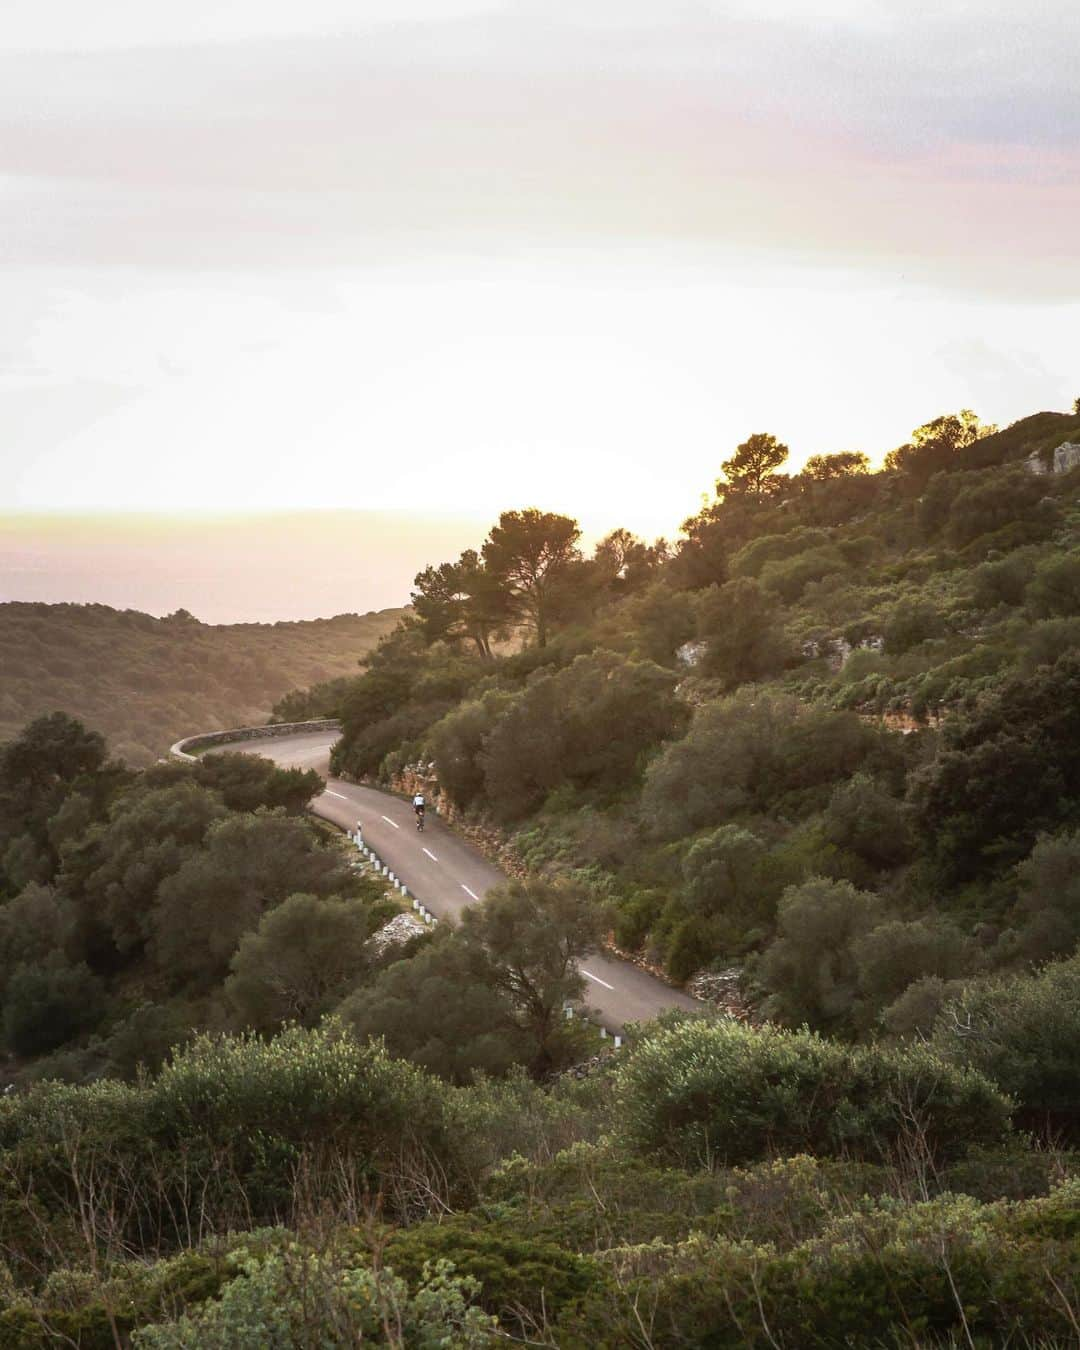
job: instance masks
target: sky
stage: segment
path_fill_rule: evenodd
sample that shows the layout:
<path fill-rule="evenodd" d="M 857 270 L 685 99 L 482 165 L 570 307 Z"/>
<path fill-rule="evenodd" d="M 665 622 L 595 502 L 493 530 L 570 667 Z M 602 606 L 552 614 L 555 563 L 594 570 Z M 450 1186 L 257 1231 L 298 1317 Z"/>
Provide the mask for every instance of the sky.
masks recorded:
<path fill-rule="evenodd" d="M 451 535 L 477 544 L 498 510 L 531 504 L 579 515 L 593 533 L 617 525 L 669 538 L 712 486 L 722 461 L 750 432 L 770 430 L 791 446 L 794 466 L 811 454 L 858 448 L 878 458 L 924 420 L 963 406 L 1001 424 L 1043 408 L 1068 408 L 1080 391 L 1080 7 L 1057 0 L 834 0 L 476 0 L 94 0 L 4 0 L 0 52 L 0 514 L 23 524 L 44 515 L 116 520 L 117 515 L 198 518 L 347 510 L 380 515 L 416 543 L 416 568 Z M 0 551 L 0 599 L 28 595 L 30 570 Z M 365 590 L 363 609 L 404 599 L 397 571 Z"/>

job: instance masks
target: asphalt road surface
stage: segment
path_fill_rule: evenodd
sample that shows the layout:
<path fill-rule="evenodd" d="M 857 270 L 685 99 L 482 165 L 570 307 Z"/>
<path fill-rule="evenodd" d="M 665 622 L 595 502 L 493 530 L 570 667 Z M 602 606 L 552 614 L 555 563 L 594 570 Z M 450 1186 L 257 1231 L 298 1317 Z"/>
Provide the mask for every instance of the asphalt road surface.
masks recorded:
<path fill-rule="evenodd" d="M 417 832 L 411 802 L 391 794 L 328 777 L 329 749 L 339 733 L 328 731 L 239 743 L 226 747 L 263 755 L 286 767 L 314 768 L 327 778 L 327 789 L 312 805 L 316 813 L 352 832 L 360 823 L 365 841 L 434 916 L 452 921 L 466 906 L 480 900 L 491 887 L 504 883 L 508 877 L 429 810 L 423 834 Z M 581 968 L 587 982 L 586 1004 L 610 1032 L 620 1031 L 626 1022 L 646 1020 L 671 1007 L 700 1011 L 704 1005 L 630 963 L 594 953 Z"/>

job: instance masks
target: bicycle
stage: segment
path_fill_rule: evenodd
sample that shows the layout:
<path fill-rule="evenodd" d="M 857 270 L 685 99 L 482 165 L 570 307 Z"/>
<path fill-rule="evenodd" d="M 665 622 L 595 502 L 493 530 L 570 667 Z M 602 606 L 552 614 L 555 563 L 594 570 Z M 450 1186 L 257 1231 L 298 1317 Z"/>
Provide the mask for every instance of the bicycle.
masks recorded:
<path fill-rule="evenodd" d="M 417 820 L 416 827 L 418 832 L 423 833 L 425 826 L 425 814 L 423 810 L 418 810 L 416 813 Z"/>

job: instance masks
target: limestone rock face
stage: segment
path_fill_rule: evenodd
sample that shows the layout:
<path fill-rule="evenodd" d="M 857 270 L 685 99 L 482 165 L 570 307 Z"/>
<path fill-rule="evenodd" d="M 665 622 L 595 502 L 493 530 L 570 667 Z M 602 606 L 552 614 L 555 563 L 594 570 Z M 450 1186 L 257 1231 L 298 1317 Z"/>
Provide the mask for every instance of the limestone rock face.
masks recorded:
<path fill-rule="evenodd" d="M 1051 461 L 1047 462 L 1041 452 L 1035 452 L 1024 461 L 1027 470 L 1035 475 L 1057 474 L 1066 473 L 1080 465 L 1080 443 L 1066 442 L 1055 448 Z"/>
<path fill-rule="evenodd" d="M 1053 473 L 1065 473 L 1080 465 L 1080 443 L 1066 442 L 1056 448 L 1054 452 L 1053 467 Z"/>
<path fill-rule="evenodd" d="M 677 649 L 676 654 L 678 660 L 684 665 L 691 668 L 699 664 L 707 646 L 704 642 L 691 641 L 685 643 Z"/>

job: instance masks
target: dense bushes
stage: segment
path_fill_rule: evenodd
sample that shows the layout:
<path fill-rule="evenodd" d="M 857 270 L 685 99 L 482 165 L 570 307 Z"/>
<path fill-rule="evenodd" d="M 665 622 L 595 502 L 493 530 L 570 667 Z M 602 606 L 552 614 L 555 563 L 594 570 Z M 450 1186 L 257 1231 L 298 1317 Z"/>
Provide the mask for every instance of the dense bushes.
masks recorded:
<path fill-rule="evenodd" d="M 684 738 L 671 744 L 647 771 L 641 806 L 651 829 L 665 837 L 678 837 L 742 812 L 759 811 L 798 801 L 801 794 L 830 785 L 858 770 L 879 749 L 880 735 L 853 715 L 801 704 L 793 698 L 762 693 L 757 695 L 743 694 L 702 707 Z"/>
<path fill-rule="evenodd" d="M 987 695 L 965 716 L 954 718 L 946 725 L 942 752 L 912 780 L 911 795 L 921 836 L 947 881 L 966 880 L 1020 859 L 1030 850 L 1039 832 L 1072 822 L 1080 811 L 1080 657 L 1071 653 L 1027 678 L 1010 680 L 998 691 Z"/>
<path fill-rule="evenodd" d="M 495 723 L 481 751 L 487 803 L 500 819 L 515 819 L 539 805 L 550 792 L 566 783 L 584 791 L 623 792 L 637 780 L 644 752 L 682 727 L 686 712 L 673 695 L 674 677 L 651 663 L 626 661 L 606 653 L 578 657 L 569 667 L 554 673 L 533 676 L 521 697 L 508 706 Z"/>
<path fill-rule="evenodd" d="M 330 1187 L 335 1182 L 382 1194 L 389 1208 L 409 1205 L 409 1188 L 423 1177 L 435 1185 L 456 1153 L 444 1088 L 404 1061 L 391 1059 L 380 1045 L 363 1046 L 342 1031 L 291 1028 L 274 1039 L 203 1037 L 178 1053 L 151 1083 L 131 1088 L 108 1080 L 81 1089 L 46 1083 L 0 1103 L 0 1188 L 23 1185 L 31 1167 L 45 1209 L 70 1203 L 85 1183 L 79 1159 L 93 1155 L 96 1203 L 122 1225 L 121 1238 L 144 1245 L 174 1246 L 195 1223 L 216 1231 L 291 1218 L 298 1178 L 305 1169 Z"/>
<path fill-rule="evenodd" d="M 493 1319 L 470 1305 L 478 1284 L 470 1278 L 456 1276 L 451 1262 L 440 1262 L 418 1272 L 413 1289 L 391 1269 L 372 1268 L 364 1254 L 306 1248 L 284 1236 L 271 1250 L 238 1251 L 231 1257 L 238 1274 L 225 1285 L 218 1300 L 205 1303 L 173 1322 L 149 1326 L 137 1332 L 132 1343 L 141 1350 L 185 1350 L 196 1345 L 207 1350 L 285 1350 L 297 1346 L 364 1344 L 434 1350 L 451 1345 L 465 1350 L 490 1344 Z"/>
<path fill-rule="evenodd" d="M 865 1203 L 852 1212 L 837 1215 L 809 1240 L 789 1246 L 695 1236 L 672 1246 L 658 1245 L 615 1249 L 607 1259 L 620 1278 L 620 1296 L 600 1290 L 560 1325 L 561 1345 L 633 1344 L 641 1305 L 649 1307 L 651 1344 L 662 1346 L 694 1345 L 726 1350 L 787 1345 L 823 1348 L 841 1345 L 995 1345 L 1022 1343 L 1064 1346 L 1073 1340 L 1073 1308 L 1064 1289 L 1073 1289 L 1080 1272 L 1076 1243 L 1058 1235 L 1072 1232 L 1077 1204 L 1076 1183 L 1070 1182 L 1047 1200 L 1015 1205 L 981 1205 L 967 1196 L 947 1196 L 911 1206 Z"/>
<path fill-rule="evenodd" d="M 1047 965 L 1037 974 L 994 978 L 971 983 L 943 1009 L 934 1027 L 933 1044 L 941 1054 L 957 1064 L 973 1068 L 993 1079 L 1024 1109 L 1025 1119 L 1036 1126 L 1075 1134 L 1080 1125 L 1080 958 Z"/>
<path fill-rule="evenodd" d="M 923 1148 L 928 1156 L 942 1158 L 974 1143 L 996 1141 L 1007 1128 L 1010 1106 L 985 1077 L 966 1068 L 955 1068 L 923 1047 L 849 1049 L 805 1032 L 785 1032 L 768 1027 L 752 1030 L 733 1022 L 687 1021 L 650 1034 L 617 1075 L 617 1129 L 629 1148 L 644 1156 L 682 1166 L 732 1165 L 771 1154 L 798 1152 L 883 1159 L 904 1148 Z"/>

